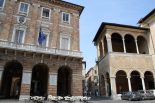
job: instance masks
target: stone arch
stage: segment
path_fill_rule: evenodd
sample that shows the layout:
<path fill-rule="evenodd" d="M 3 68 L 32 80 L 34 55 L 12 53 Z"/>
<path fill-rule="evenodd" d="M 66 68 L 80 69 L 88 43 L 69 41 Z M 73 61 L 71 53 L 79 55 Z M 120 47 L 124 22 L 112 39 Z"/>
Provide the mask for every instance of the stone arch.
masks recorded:
<path fill-rule="evenodd" d="M 153 89 L 155 89 L 154 80 L 153 72 L 149 71 L 145 71 L 144 76 L 144 78 L 146 90 Z"/>
<path fill-rule="evenodd" d="M 141 54 L 149 54 L 148 44 L 146 39 L 142 36 L 138 36 L 137 39 L 137 43 L 140 55 Z"/>
<path fill-rule="evenodd" d="M 123 43 L 122 36 L 118 33 L 114 33 L 111 35 L 112 47 L 113 51 L 116 52 L 124 52 Z"/>
<path fill-rule="evenodd" d="M 49 68 L 46 64 L 42 63 L 39 63 L 35 65 L 34 66 L 32 69 L 32 73 L 31 84 L 31 88 L 30 95 L 33 96 L 42 96 L 46 97 L 48 94 L 48 90 L 47 92 L 48 88 L 48 80 Z"/>
<path fill-rule="evenodd" d="M 141 75 L 139 71 L 135 70 L 133 70 L 130 75 L 131 79 L 130 77 L 131 83 L 132 91 L 142 90 L 142 86 Z"/>
<path fill-rule="evenodd" d="M 10 60 L 12 61 L 9 61 L 5 64 L 4 69 L 2 76 L 2 80 L 1 93 L 2 96 L 7 99 L 19 99 L 21 87 L 22 76 L 23 72 L 23 67 L 21 63 L 19 61 L 15 60 Z"/>
<path fill-rule="evenodd" d="M 130 34 L 126 34 L 124 38 L 125 40 L 125 45 L 127 54 L 128 53 L 137 53 L 135 41 L 135 38 Z"/>
<path fill-rule="evenodd" d="M 121 70 L 120 70 L 116 72 L 116 84 L 117 94 L 119 94 L 123 92 L 127 92 L 129 90 L 128 87 L 127 73 L 125 71 Z"/>
<path fill-rule="evenodd" d="M 57 95 L 60 96 L 71 96 L 72 95 L 71 92 L 72 76 L 72 71 L 70 67 L 68 66 L 61 66 L 58 70 L 58 74 L 57 89 Z"/>
<path fill-rule="evenodd" d="M 143 77 L 143 72 L 142 72 L 138 69 L 134 70 L 136 69 L 132 69 L 127 72 L 127 74 L 128 72 L 127 77 L 131 77 L 131 73 L 134 71 L 137 71 L 140 75 L 140 77 Z"/>

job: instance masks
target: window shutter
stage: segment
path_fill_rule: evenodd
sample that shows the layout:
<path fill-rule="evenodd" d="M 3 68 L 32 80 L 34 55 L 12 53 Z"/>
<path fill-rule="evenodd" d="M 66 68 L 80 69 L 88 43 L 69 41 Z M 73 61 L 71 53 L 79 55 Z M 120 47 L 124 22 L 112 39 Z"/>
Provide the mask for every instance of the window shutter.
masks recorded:
<path fill-rule="evenodd" d="M 68 46 L 69 42 L 68 38 L 62 38 L 61 45 L 61 49 L 63 49 L 68 50 Z"/>

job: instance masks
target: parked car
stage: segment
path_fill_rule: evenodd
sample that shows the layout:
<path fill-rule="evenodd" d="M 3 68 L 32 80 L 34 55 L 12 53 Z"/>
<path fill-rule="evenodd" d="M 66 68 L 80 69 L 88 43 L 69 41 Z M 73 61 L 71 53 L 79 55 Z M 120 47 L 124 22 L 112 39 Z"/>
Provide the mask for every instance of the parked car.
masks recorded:
<path fill-rule="evenodd" d="M 145 90 L 138 90 L 138 91 L 142 98 L 142 100 L 150 100 L 155 99 L 155 98 L 153 94 L 154 93 L 152 93 L 148 90 L 143 91 Z"/>
<path fill-rule="evenodd" d="M 124 100 L 131 100 L 129 101 L 136 100 L 141 100 L 142 98 L 140 94 L 138 93 L 140 92 L 124 92 L 123 94 L 122 92 L 121 99 Z"/>
<path fill-rule="evenodd" d="M 155 90 L 153 89 L 152 90 L 148 90 L 154 95 L 155 98 Z"/>

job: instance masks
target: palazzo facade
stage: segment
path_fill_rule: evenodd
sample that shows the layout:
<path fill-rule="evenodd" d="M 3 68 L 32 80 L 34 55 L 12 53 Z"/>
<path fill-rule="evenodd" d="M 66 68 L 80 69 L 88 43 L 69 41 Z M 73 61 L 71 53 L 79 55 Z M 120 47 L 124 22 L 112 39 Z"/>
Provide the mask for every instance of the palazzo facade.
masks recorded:
<path fill-rule="evenodd" d="M 99 70 L 100 90 L 100 94 L 103 96 L 110 96 L 114 99 L 117 99 L 118 95 L 122 93 L 122 92 L 131 91 L 144 90 L 155 89 L 155 10 L 151 11 L 151 12 L 138 22 L 140 26 L 135 26 L 127 25 L 112 23 L 107 23 L 103 22 L 100 27 L 94 39 L 94 43 L 97 48 L 97 52 L 98 62 L 97 60 Z"/>
<path fill-rule="evenodd" d="M 79 5 L 73 4 L 65 1 L 59 0 L 1 0 L 0 3 L 0 98 L 11 99 L 20 99 L 31 96 L 39 96 L 56 95 L 61 96 L 72 95 L 76 96 L 78 95 L 82 95 L 82 53 L 80 52 L 79 39 L 79 19 L 84 7 Z M 38 41 L 41 32 L 44 36 L 44 41 L 40 44 Z"/>

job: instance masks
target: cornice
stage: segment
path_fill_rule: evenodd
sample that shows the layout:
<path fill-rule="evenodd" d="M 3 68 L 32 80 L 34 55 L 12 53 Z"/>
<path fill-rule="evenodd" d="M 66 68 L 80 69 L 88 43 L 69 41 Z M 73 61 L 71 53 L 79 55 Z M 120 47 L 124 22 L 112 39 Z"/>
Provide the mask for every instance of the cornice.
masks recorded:
<path fill-rule="evenodd" d="M 61 0 L 39 0 L 42 1 L 48 1 L 50 3 L 57 5 L 71 8 L 79 11 L 79 15 L 81 15 L 82 11 L 83 11 L 84 7 L 79 5 L 68 2 Z"/>

